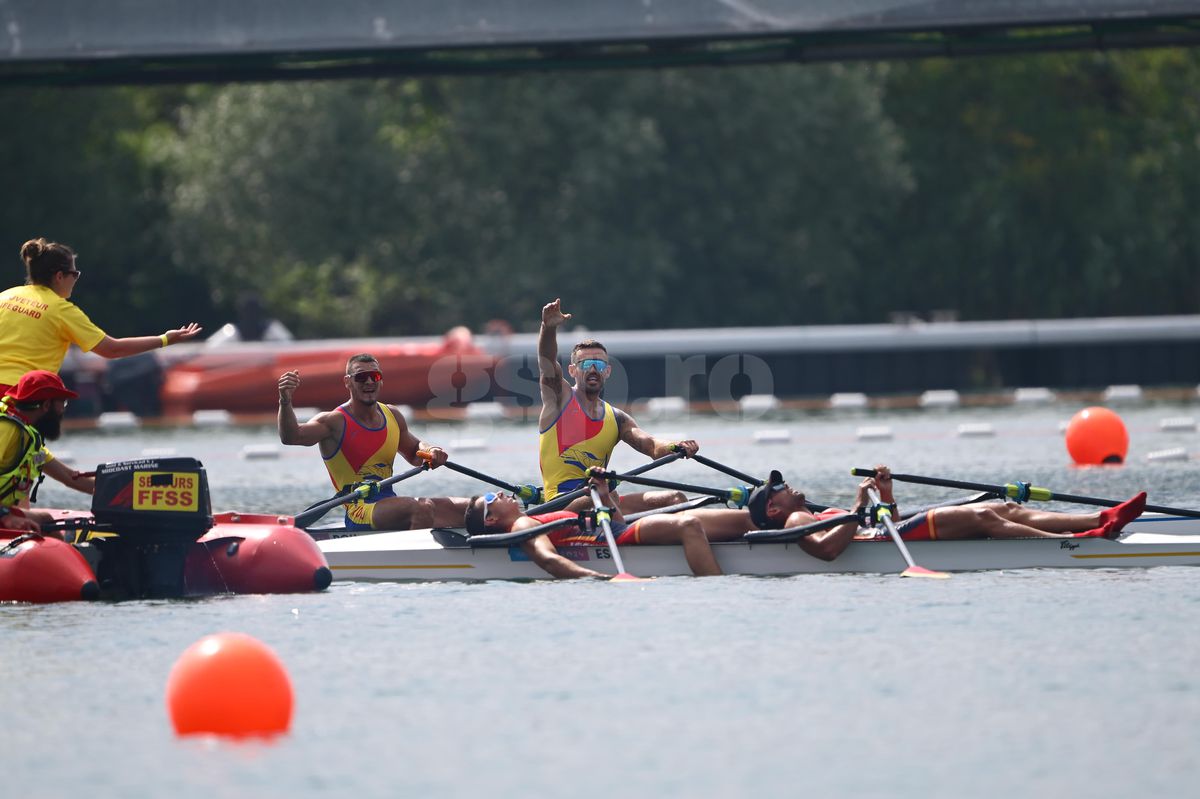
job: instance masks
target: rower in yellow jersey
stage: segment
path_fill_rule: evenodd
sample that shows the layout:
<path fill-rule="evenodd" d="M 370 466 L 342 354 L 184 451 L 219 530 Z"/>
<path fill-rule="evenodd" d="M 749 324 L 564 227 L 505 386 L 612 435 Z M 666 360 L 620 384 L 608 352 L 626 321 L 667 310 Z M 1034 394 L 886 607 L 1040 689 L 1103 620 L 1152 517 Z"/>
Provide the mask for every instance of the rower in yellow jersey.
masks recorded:
<path fill-rule="evenodd" d="M 347 362 L 344 383 L 351 396 L 348 401 L 332 411 L 320 413 L 307 422 L 299 423 L 292 405 L 292 395 L 301 382 L 297 371 L 287 371 L 278 380 L 279 403 L 278 432 L 283 445 L 318 445 L 333 486 L 339 491 L 365 481 L 379 481 L 392 475 L 394 460 L 398 454 L 415 466 L 421 462 L 419 451 L 428 452 L 431 467 L 439 467 L 447 461 L 447 454 L 442 448 L 421 442 L 409 428 L 403 414 L 396 408 L 380 402 L 378 398 L 383 378 L 378 361 L 374 356 L 366 353 L 352 356 Z M 395 495 L 389 485 L 374 496 L 346 504 L 346 528 L 353 530 L 387 530 L 461 526 L 467 505 L 467 497 L 411 497 Z"/>
<path fill-rule="evenodd" d="M 542 404 L 539 419 L 539 454 L 545 501 L 584 485 L 588 479 L 587 469 L 595 466 L 606 467 L 618 440 L 651 458 L 659 458 L 671 453 L 677 446 L 688 458 L 698 452 L 699 444 L 691 439 L 675 442 L 656 438 L 640 428 L 630 415 L 601 399 L 601 392 L 611 371 L 606 348 L 600 342 L 589 339 L 574 345 L 568 370 L 576 385 L 567 382 L 558 361 L 557 329 L 572 316 L 562 312 L 560 298 L 544 305 L 538 343 L 540 389 Z M 682 503 L 687 497 L 676 491 L 652 491 L 621 496 L 618 501 L 624 514 Z M 590 501 L 580 497 L 580 507 L 590 507 Z"/>

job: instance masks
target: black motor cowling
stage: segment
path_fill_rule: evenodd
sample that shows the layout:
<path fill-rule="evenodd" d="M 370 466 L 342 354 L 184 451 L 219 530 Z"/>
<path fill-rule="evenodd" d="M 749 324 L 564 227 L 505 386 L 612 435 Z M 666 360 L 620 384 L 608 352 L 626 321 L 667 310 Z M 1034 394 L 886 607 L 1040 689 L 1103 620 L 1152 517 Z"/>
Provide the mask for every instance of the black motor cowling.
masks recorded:
<path fill-rule="evenodd" d="M 110 463 L 97 466 L 92 511 L 98 529 L 115 531 L 116 536 L 95 542 L 102 555 L 97 573 L 103 592 L 116 597 L 179 597 L 184 593 L 184 564 L 191 545 L 214 525 L 208 483 L 203 465 L 194 458 L 162 458 Z"/>

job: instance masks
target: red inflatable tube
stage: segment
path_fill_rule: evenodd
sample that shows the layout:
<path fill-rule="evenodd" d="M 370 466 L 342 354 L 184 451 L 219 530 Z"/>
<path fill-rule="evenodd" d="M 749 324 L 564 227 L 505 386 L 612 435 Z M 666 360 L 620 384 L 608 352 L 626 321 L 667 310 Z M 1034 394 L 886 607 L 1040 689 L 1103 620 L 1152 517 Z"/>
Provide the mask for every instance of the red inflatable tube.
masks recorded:
<path fill-rule="evenodd" d="M 72 546 L 59 539 L 35 534 L 0 530 L 0 601 L 43 603 L 98 599 L 100 592 L 94 573 L 81 554 Z"/>
<path fill-rule="evenodd" d="M 309 535 L 293 525 L 289 517 L 260 514 L 223 513 L 214 515 L 215 524 L 193 547 L 186 560 L 184 577 L 186 594 L 193 595 L 228 592 L 237 593 L 298 593 L 324 590 L 331 583 L 332 575 L 323 554 Z"/>

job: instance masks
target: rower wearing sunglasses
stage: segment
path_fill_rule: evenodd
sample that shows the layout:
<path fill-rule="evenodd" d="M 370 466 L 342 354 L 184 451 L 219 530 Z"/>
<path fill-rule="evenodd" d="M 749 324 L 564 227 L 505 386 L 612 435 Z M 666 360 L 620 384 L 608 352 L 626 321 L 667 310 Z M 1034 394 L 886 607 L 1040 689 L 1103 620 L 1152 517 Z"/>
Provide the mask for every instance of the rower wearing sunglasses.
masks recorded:
<path fill-rule="evenodd" d="M 597 490 L 602 503 L 611 510 L 611 529 L 618 547 L 643 544 L 680 544 L 689 567 L 696 576 L 722 575 L 701 522 L 695 516 L 685 513 L 647 515 L 628 523 L 610 493 L 607 481 L 591 475 L 584 480 Z M 552 576 L 562 578 L 611 576 L 588 569 L 565 557 L 558 551 L 558 547 L 605 546 L 604 531 L 580 521 L 538 535 L 522 543 L 522 549 L 533 562 Z M 569 519 L 580 519 L 580 514 L 568 510 L 532 515 L 522 513 L 520 501 L 508 494 L 489 493 L 471 498 L 464 521 L 466 530 L 471 535 L 526 530 L 545 523 Z"/>
<path fill-rule="evenodd" d="M 574 346 L 568 371 L 575 385 L 566 380 L 558 360 L 557 329 L 572 316 L 562 312 L 560 298 L 544 305 L 538 342 L 539 378 L 542 406 L 539 418 L 539 455 L 545 501 L 580 487 L 587 482 L 589 468 L 606 468 L 618 440 L 653 459 L 669 455 L 677 447 L 689 458 L 699 450 L 695 440 L 674 442 L 656 438 L 642 429 L 628 413 L 614 407 L 600 397 L 611 370 L 608 353 L 603 344 L 591 339 L 582 341 Z M 674 491 L 652 491 L 623 495 L 618 498 L 622 511 L 628 513 L 664 507 L 685 501 L 685 495 Z M 581 497 L 571 508 L 591 507 L 585 496 Z"/>
<path fill-rule="evenodd" d="M 380 402 L 378 396 L 384 379 L 379 363 L 372 354 L 353 355 L 347 362 L 344 383 L 351 396 L 348 401 L 332 411 L 320 413 L 305 423 L 299 423 L 292 405 L 293 394 L 301 383 L 298 371 L 287 371 L 278 380 L 279 404 L 277 423 L 281 442 L 286 445 L 318 446 L 333 485 L 339 491 L 364 482 L 375 482 L 391 477 L 397 453 L 415 466 L 423 462 L 417 451 L 429 452 L 429 465 L 435 468 L 447 462 L 447 453 L 439 447 L 422 442 L 410 429 L 404 416 L 397 408 Z M 398 497 L 389 485 L 365 499 L 348 503 L 345 507 L 346 528 L 350 530 L 412 529 L 458 525 L 462 523 L 468 499 L 460 497 Z"/>

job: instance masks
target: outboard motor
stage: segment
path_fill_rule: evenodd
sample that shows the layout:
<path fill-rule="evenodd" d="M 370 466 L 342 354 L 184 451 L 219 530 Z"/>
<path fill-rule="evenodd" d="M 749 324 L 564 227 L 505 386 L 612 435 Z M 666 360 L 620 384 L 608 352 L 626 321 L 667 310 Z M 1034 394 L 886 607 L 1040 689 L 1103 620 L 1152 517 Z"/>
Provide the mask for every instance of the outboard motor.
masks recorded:
<path fill-rule="evenodd" d="M 214 525 L 206 471 L 197 459 L 180 457 L 119 462 L 100 465 L 96 471 L 92 510 L 97 527 L 115 532 L 116 536 L 95 541 L 101 554 L 97 574 L 103 593 L 119 597 L 144 598 L 181 597 L 184 592 L 184 565 L 189 548 Z"/>

